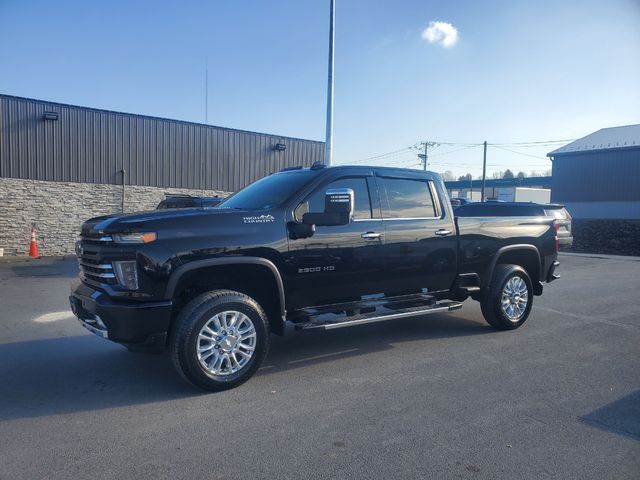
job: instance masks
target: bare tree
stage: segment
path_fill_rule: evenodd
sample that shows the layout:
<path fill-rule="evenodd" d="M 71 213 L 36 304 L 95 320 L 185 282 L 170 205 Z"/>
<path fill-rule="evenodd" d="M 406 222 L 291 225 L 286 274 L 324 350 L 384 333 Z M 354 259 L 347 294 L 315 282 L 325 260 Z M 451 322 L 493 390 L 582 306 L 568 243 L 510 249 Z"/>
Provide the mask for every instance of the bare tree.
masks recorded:
<path fill-rule="evenodd" d="M 454 181 L 457 179 L 456 178 L 452 171 L 448 170 L 440 174 L 442 177 L 444 181 Z"/>
<path fill-rule="evenodd" d="M 514 176 L 513 172 L 509 169 L 507 169 L 504 173 L 502 178 L 507 179 L 513 179 L 514 177 Z"/>

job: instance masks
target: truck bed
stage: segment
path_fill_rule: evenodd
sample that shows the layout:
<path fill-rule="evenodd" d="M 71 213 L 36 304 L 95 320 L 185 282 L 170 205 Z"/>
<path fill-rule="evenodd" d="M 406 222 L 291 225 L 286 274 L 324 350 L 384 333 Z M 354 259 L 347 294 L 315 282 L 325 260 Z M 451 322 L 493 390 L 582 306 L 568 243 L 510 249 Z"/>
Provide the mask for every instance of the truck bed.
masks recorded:
<path fill-rule="evenodd" d="M 491 269 L 499 252 L 525 245 L 530 246 L 532 254 L 538 257 L 539 271 L 541 279 L 548 270 L 556 257 L 555 247 L 553 219 L 546 217 L 456 217 L 455 221 L 458 234 L 458 273 L 462 275 L 471 273 L 479 275 L 481 287 L 487 280 Z"/>

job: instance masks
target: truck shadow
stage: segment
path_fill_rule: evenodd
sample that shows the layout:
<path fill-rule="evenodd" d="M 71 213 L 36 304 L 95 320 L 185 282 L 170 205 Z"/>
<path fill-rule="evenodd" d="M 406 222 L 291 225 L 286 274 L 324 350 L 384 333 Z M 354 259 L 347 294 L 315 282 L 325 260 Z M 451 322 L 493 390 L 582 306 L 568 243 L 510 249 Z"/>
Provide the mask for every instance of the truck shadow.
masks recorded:
<path fill-rule="evenodd" d="M 318 330 L 304 331 L 288 337 L 272 337 L 270 352 L 258 374 L 265 375 L 320 363 L 335 361 L 340 359 L 393 349 L 393 344 L 410 341 L 431 340 L 489 333 L 494 332 L 486 324 L 451 315 L 442 315 L 432 314 L 426 317 L 376 323 L 326 331 Z"/>
<path fill-rule="evenodd" d="M 640 442 L 640 390 L 636 390 L 628 395 L 616 401 L 606 405 L 586 415 L 581 417 L 582 421 L 590 426 L 621 435 L 629 437 Z"/>
<path fill-rule="evenodd" d="M 168 355 L 147 355 L 130 353 L 120 346 L 88 335 L 0 344 L 0 421 L 97 410 L 195 397 L 208 394 L 190 386 L 175 373 Z M 433 341 L 438 339 L 482 334 L 493 331 L 482 323 L 450 315 L 433 314 L 426 319 L 417 318 L 322 332 L 307 332 L 285 337 L 272 337 L 272 346 L 264 365 L 253 379 L 235 392 L 246 394 L 240 390 L 256 388 L 263 389 L 265 376 L 329 362 L 339 363 L 347 358 L 393 349 L 395 344 L 408 341 Z M 269 384 L 277 387 L 270 378 Z"/>

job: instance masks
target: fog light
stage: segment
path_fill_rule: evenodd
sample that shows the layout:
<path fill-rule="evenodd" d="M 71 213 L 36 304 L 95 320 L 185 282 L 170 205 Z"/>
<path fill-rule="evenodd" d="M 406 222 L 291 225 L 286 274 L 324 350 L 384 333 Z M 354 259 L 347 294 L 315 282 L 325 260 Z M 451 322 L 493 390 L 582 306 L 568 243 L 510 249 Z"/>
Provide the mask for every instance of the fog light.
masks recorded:
<path fill-rule="evenodd" d="M 102 320 L 98 315 L 97 315 L 94 316 L 96 323 L 100 329 L 106 330 L 106 326 Z"/>
<path fill-rule="evenodd" d="M 136 261 L 119 261 L 113 263 L 117 280 L 120 285 L 129 290 L 138 290 L 138 279 Z"/>

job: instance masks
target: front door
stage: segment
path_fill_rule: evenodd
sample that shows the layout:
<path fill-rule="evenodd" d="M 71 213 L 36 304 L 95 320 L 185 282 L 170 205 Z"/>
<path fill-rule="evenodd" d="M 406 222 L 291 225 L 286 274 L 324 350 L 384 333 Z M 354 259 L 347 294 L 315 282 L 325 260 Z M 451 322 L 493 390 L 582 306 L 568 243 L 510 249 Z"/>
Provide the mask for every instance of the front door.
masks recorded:
<path fill-rule="evenodd" d="M 317 226 L 314 234 L 308 238 L 289 240 L 289 251 L 285 262 L 289 281 L 287 302 L 289 307 L 294 309 L 316 305 L 356 300 L 362 295 L 380 292 L 383 279 L 381 249 L 384 242 L 384 233 L 380 213 L 377 190 L 373 177 L 359 176 L 349 176 L 326 181 L 320 185 L 296 207 L 294 215 L 299 222 L 305 212 L 319 213 L 323 211 L 325 192 L 331 188 L 351 188 L 354 192 L 354 214 L 352 223 L 342 226 Z"/>

